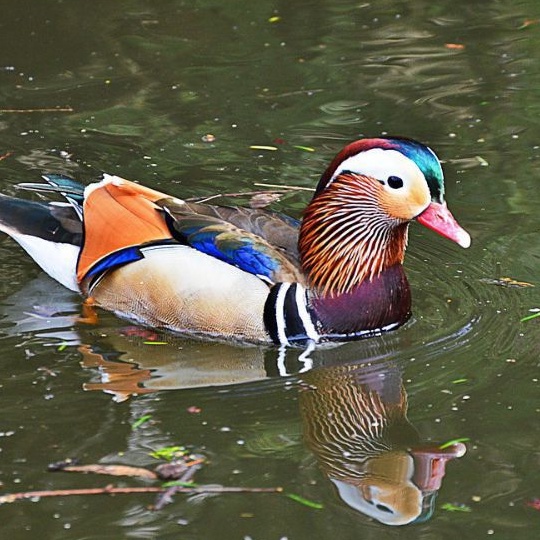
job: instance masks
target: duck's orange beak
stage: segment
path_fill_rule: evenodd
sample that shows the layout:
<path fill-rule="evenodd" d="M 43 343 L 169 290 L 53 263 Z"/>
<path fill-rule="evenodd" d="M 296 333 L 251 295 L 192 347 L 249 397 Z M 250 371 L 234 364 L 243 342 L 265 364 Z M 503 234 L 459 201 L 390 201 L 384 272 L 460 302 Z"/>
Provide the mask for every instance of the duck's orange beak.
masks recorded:
<path fill-rule="evenodd" d="M 471 243 L 470 235 L 461 227 L 448 209 L 446 203 L 442 203 L 431 202 L 427 209 L 422 212 L 416 219 L 421 224 L 443 236 L 455 242 L 463 248 L 468 248 Z"/>

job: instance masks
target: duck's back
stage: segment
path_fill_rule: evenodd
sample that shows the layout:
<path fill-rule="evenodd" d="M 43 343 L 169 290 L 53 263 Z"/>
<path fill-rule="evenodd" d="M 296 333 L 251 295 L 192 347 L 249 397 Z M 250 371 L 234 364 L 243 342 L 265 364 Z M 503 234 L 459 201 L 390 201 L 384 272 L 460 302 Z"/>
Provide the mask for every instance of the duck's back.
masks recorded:
<path fill-rule="evenodd" d="M 298 222 L 276 213 L 256 209 L 221 207 L 191 203 L 170 197 L 119 178 L 110 177 L 87 193 L 83 207 L 85 235 L 78 267 L 81 288 L 101 307 L 150 326 L 252 341 L 270 341 L 263 321 L 265 304 L 272 284 L 283 281 L 302 281 L 302 275 L 297 265 Z"/>

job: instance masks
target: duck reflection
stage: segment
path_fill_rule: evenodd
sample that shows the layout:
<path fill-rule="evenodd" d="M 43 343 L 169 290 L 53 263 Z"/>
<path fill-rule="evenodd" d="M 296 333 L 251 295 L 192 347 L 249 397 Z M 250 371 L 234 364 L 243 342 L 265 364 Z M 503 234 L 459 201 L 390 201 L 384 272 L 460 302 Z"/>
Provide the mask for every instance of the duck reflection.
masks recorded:
<path fill-rule="evenodd" d="M 59 344 L 77 346 L 82 356 L 82 366 L 95 370 L 95 379 L 85 384 L 85 389 L 111 393 L 116 401 L 123 401 L 133 395 L 164 390 L 252 383 L 272 375 L 297 373 L 301 414 L 305 441 L 317 459 L 322 470 L 335 487 L 340 497 L 350 508 L 388 525 L 401 525 L 430 519 L 435 499 L 445 473 L 446 462 L 465 453 L 465 446 L 459 443 L 448 446 L 423 445 L 419 434 L 407 418 L 407 396 L 402 380 L 402 369 L 395 352 L 403 349 L 399 333 L 356 344 L 331 348 L 319 348 L 311 354 L 293 349 L 279 351 L 272 347 L 240 346 L 179 338 L 134 326 L 125 326 L 110 314 L 101 319 L 97 330 L 74 324 L 80 308 L 80 299 L 42 275 L 3 302 L 0 310 L 2 334 L 20 339 L 18 346 L 28 346 L 32 341 L 54 346 Z M 369 361 L 355 361 L 360 353 Z M 239 386 L 234 395 L 238 398 L 242 393 Z"/>
<path fill-rule="evenodd" d="M 305 441 L 316 457 L 323 472 L 335 486 L 340 497 L 351 508 L 388 525 L 401 525 L 430 519 L 435 499 L 445 473 L 445 465 L 448 460 L 462 456 L 466 449 L 461 442 L 446 447 L 421 445 L 419 434 L 407 419 L 407 398 L 399 366 L 390 361 L 374 365 L 356 364 L 319 368 L 303 374 L 300 393 L 300 402 L 304 428 Z"/>
<path fill-rule="evenodd" d="M 78 350 L 82 355 L 82 367 L 97 369 L 95 380 L 84 385 L 85 390 L 100 390 L 113 394 L 116 401 L 122 401 L 133 395 L 164 390 L 226 386 L 257 381 L 267 377 L 264 362 L 264 349 L 257 347 L 239 347 L 235 345 L 176 338 L 173 336 L 150 333 L 142 327 L 125 326 L 115 329 L 97 343 L 92 345 L 81 345 Z"/>
<path fill-rule="evenodd" d="M 230 385 L 251 382 L 266 378 L 268 374 L 265 364 L 265 354 L 275 348 L 255 346 L 239 346 L 229 343 L 220 343 L 179 337 L 168 333 L 161 333 L 139 326 L 127 325 L 112 315 L 100 312 L 99 324 L 95 326 L 77 323 L 81 310 L 80 296 L 65 289 L 45 275 L 41 275 L 0 303 L 0 335 L 18 339 L 17 347 L 27 347 L 33 344 L 54 347 L 77 347 L 82 357 L 81 366 L 94 370 L 95 376 L 83 386 L 87 390 L 100 390 L 111 394 L 116 401 L 123 401 L 133 395 L 164 390 Z"/>

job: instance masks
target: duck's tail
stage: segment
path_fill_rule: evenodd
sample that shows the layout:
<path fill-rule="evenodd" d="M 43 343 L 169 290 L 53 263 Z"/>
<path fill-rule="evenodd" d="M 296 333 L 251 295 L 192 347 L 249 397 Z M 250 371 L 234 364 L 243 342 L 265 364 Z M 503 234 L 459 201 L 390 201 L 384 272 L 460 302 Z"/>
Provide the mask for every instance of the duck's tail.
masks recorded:
<path fill-rule="evenodd" d="M 48 174 L 41 177 L 48 183 L 21 183 L 17 185 L 18 188 L 36 192 L 49 193 L 58 193 L 64 196 L 67 201 L 71 204 L 76 211 L 82 222 L 82 208 L 84 197 L 85 186 L 73 179 L 64 175 L 58 174 Z"/>
<path fill-rule="evenodd" d="M 0 194 L 0 229 L 18 242 L 45 272 L 71 290 L 79 291 L 76 276 L 76 266 L 82 242 L 83 229 L 82 220 L 82 207 L 84 186 L 69 178 L 61 175 L 48 175 L 44 177 L 48 184 L 20 184 L 21 188 L 39 192 L 60 193 L 66 198 L 67 202 L 38 202 L 21 199 Z"/>

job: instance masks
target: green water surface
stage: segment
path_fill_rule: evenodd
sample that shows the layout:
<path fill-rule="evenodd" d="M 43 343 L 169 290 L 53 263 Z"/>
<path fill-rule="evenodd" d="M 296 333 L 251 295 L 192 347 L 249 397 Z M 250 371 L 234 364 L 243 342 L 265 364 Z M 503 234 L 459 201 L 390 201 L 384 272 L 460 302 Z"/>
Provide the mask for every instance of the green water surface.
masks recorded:
<path fill-rule="evenodd" d="M 540 7 L 536 1 L 409 1 L 355 2 L 342 0 L 278 1 L 149 0 L 1 2 L 0 37 L 0 178 L 2 193 L 19 194 L 16 183 L 37 181 L 43 171 L 62 172 L 90 183 L 105 170 L 184 198 L 257 190 L 257 182 L 313 188 L 329 160 L 348 140 L 385 133 L 409 136 L 431 145 L 444 162 L 449 207 L 474 240 L 467 252 L 413 223 L 405 266 L 413 289 L 414 317 L 404 328 L 382 337 L 302 355 L 302 351 L 207 342 L 150 332 L 103 313 L 96 327 L 72 323 L 81 306 L 80 298 L 50 281 L 8 237 L 0 237 L 0 492 L 119 486 L 155 486 L 148 480 L 47 472 L 47 464 L 75 456 L 84 463 L 125 464 L 152 467 L 160 462 L 148 454 L 159 447 L 180 445 L 208 459 L 195 478 L 199 484 L 281 488 L 318 504 L 316 509 L 279 494 L 178 495 L 160 511 L 151 511 L 154 494 L 51 498 L 0 505 L 0 538 L 15 540 L 151 538 L 213 540 L 401 539 L 492 538 L 530 540 L 539 538 L 540 514 L 528 504 L 539 496 L 539 384 L 540 318 L 520 322 L 540 307 L 540 219 L 538 211 L 540 172 Z M 336 489 L 335 470 L 364 471 L 363 438 L 353 430 L 376 405 L 358 405 L 373 394 L 395 407 L 388 447 L 379 451 L 394 464 L 413 459 L 410 448 L 433 447 L 455 439 L 465 439 L 466 454 L 447 463 L 437 491 L 424 496 L 421 517 L 406 526 L 393 527 L 346 502 Z M 314 441 L 313 424 L 317 409 L 308 392 L 328 393 L 321 410 L 350 419 L 352 432 L 336 421 L 320 419 L 323 443 Z M 271 206 L 298 218 L 311 193 L 296 190 Z M 379 473 L 357 490 L 364 494 L 382 481 Z M 402 508 L 407 496 L 395 489 L 394 508 Z M 505 276 L 537 287 L 505 286 Z M 325 466 L 326 444 L 338 449 Z M 131 426 L 148 414 L 150 418 L 136 429 Z M 339 434 L 350 446 L 334 444 Z M 249 148 L 275 146 L 274 151 Z"/>

